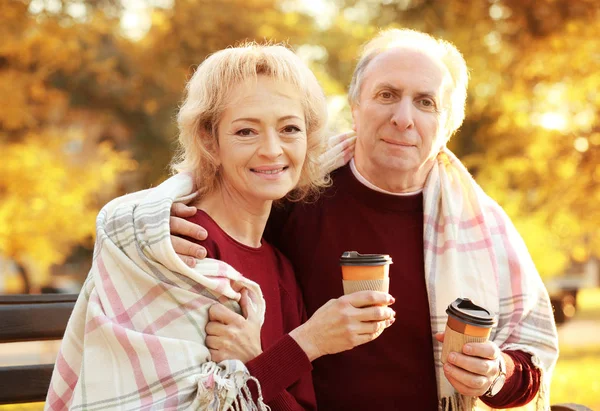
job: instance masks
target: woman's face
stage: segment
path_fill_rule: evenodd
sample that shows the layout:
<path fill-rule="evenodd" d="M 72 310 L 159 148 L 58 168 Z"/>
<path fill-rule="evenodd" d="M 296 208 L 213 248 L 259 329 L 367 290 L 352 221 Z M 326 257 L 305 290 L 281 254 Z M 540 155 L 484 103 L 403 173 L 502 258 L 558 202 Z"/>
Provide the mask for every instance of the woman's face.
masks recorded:
<path fill-rule="evenodd" d="M 218 126 L 218 141 L 217 158 L 221 165 L 220 182 L 223 189 L 230 190 L 250 202 L 275 200 L 283 197 L 297 185 L 306 156 L 307 146 L 306 123 L 300 94 L 295 87 L 285 82 L 275 80 L 266 76 L 259 76 L 256 82 L 249 80 L 232 87 L 229 92 L 228 105 L 224 112 Z"/>

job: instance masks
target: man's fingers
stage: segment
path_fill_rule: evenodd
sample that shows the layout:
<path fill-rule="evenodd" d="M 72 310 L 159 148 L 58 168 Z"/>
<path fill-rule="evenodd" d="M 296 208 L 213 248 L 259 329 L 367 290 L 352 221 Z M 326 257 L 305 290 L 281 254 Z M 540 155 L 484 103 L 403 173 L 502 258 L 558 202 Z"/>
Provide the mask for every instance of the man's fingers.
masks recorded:
<path fill-rule="evenodd" d="M 480 395 L 486 391 L 490 382 L 488 377 L 472 373 L 449 363 L 447 363 L 443 366 L 445 375 L 450 381 L 450 377 L 460 384 L 464 389 L 473 390 L 474 395 Z M 459 388 L 453 384 L 455 388 Z"/>
<path fill-rule="evenodd" d="M 344 299 L 352 305 L 357 308 L 359 308 L 377 305 L 389 305 L 394 303 L 395 299 L 390 295 L 386 293 L 377 291 L 360 291 L 340 297 L 340 299 Z"/>
<path fill-rule="evenodd" d="M 494 360 L 498 358 L 498 355 L 501 355 L 500 350 L 492 341 L 488 341 L 481 343 L 468 343 L 463 346 L 463 353 L 469 356 L 473 356 L 483 358 Z"/>
<path fill-rule="evenodd" d="M 205 240 L 207 237 L 207 231 L 202 227 L 192 222 L 186 220 L 182 218 L 171 216 L 169 221 L 171 234 L 178 236 L 184 236 L 192 238 L 196 240 Z"/>
<path fill-rule="evenodd" d="M 240 321 L 244 321 L 244 318 L 229 309 L 223 305 L 218 303 L 214 303 L 208 310 L 209 317 L 209 321 L 214 321 L 219 322 L 226 325 L 234 324 Z"/>
<path fill-rule="evenodd" d="M 439 342 L 443 343 L 445 335 L 445 333 L 438 333 L 434 335 L 435 339 Z"/>
<path fill-rule="evenodd" d="M 497 360 L 486 359 L 478 357 L 474 357 L 455 352 L 448 355 L 448 362 L 471 373 L 484 376 L 492 376 L 498 374 L 498 364 Z"/>
<path fill-rule="evenodd" d="M 341 143 L 343 143 L 351 138 L 356 136 L 356 132 L 354 131 L 349 131 L 331 137 L 329 138 L 327 143 L 329 148 L 335 147 Z"/>
<path fill-rule="evenodd" d="M 188 206 L 182 203 L 173 203 L 171 207 L 171 215 L 173 215 L 179 217 L 185 218 L 193 216 L 197 213 L 197 208 L 192 206 Z"/>
<path fill-rule="evenodd" d="M 188 257 L 202 259 L 206 257 L 206 249 L 203 247 L 197 244 L 185 239 L 171 235 L 171 240 L 173 248 L 178 255 Z"/>
<path fill-rule="evenodd" d="M 480 396 L 487 390 L 483 390 L 483 388 L 477 389 L 468 386 L 464 384 L 444 369 L 445 376 L 453 387 L 460 393 L 467 396 Z"/>

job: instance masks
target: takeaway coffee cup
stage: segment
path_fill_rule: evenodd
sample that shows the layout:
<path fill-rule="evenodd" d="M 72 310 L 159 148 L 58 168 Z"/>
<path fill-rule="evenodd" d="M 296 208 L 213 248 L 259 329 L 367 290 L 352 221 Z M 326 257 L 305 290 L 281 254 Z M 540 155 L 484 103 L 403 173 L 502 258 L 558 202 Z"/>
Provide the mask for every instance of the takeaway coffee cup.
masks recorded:
<path fill-rule="evenodd" d="M 345 251 L 340 258 L 340 264 L 342 271 L 344 295 L 359 291 L 366 290 L 389 292 L 389 265 L 393 263 L 389 255 L 381 254 L 361 254 L 355 251 Z"/>
<path fill-rule="evenodd" d="M 461 353 L 464 344 L 470 342 L 484 342 L 488 340 L 492 328 L 494 324 L 494 315 L 488 310 L 475 304 L 469 298 L 458 298 L 447 307 L 446 311 L 448 318 L 445 330 L 445 334 L 441 357 L 442 363 L 446 363 L 448 354 L 453 351 Z"/>

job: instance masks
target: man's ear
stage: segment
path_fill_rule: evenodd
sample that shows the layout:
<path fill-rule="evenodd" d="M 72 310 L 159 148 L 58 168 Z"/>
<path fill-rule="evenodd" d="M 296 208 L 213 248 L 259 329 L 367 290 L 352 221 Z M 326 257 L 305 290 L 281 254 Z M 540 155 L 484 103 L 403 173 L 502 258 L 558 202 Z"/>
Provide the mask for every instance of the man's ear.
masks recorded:
<path fill-rule="evenodd" d="M 351 113 L 353 121 L 352 126 L 352 130 L 356 132 L 357 130 L 357 126 L 358 110 L 358 106 L 356 105 L 352 105 L 351 108 Z"/>

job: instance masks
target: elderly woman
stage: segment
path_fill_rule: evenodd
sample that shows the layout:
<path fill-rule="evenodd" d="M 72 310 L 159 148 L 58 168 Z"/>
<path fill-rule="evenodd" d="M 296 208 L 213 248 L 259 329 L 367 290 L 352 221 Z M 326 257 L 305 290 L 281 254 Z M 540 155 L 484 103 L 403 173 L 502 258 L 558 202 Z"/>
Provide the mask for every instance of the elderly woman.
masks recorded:
<path fill-rule="evenodd" d="M 387 294 L 367 291 L 345 296 L 324 305 L 306 322 L 302 299 L 289 261 L 261 237 L 274 202 L 285 197 L 301 200 L 327 184 L 321 161 L 324 146 L 321 133 L 327 118 L 324 94 L 312 72 L 291 51 L 281 46 L 248 45 L 219 51 L 203 61 L 187 85 L 187 95 L 178 115 L 180 151 L 172 167 L 179 173 L 154 189 L 112 201 L 100 212 L 94 265 L 80 297 L 63 342 L 47 401 L 47 409 L 90 407 L 98 408 L 199 409 L 265 409 L 265 403 L 272 410 L 316 410 L 310 362 L 323 355 L 340 352 L 374 339 L 393 322 L 394 311 L 387 307 L 394 299 Z M 209 258 L 198 261 L 194 270 L 184 264 L 174 253 L 169 237 L 169 210 L 172 204 L 192 203 L 198 211 L 188 219 L 211 232 L 210 239 L 201 242 Z"/>

